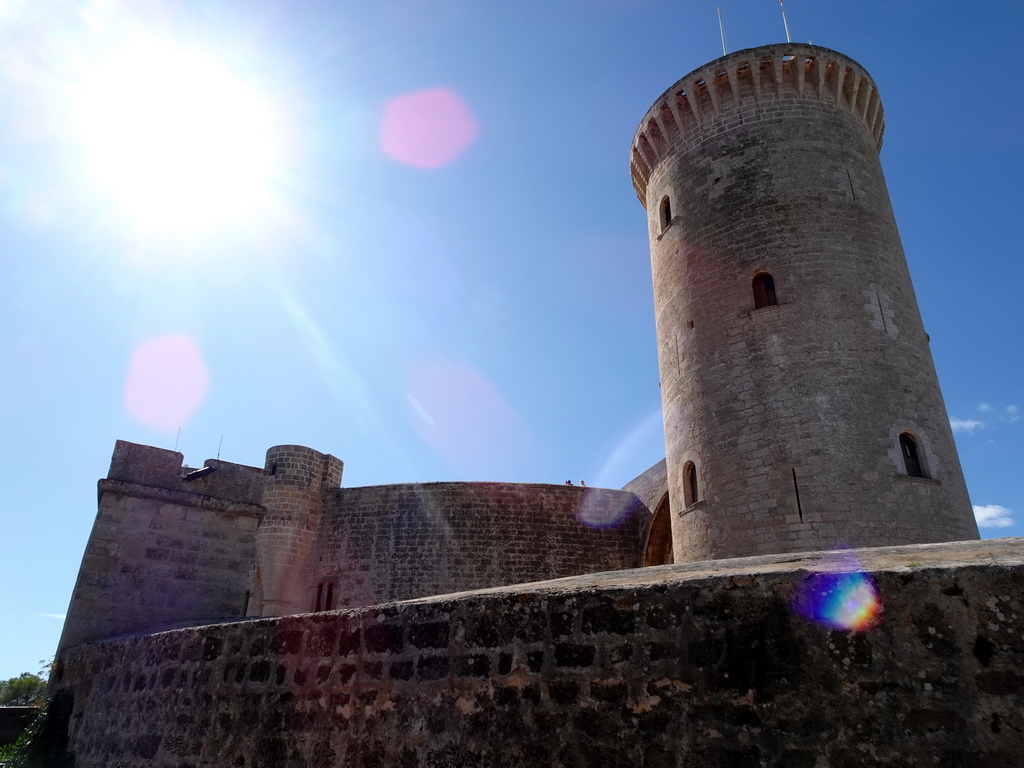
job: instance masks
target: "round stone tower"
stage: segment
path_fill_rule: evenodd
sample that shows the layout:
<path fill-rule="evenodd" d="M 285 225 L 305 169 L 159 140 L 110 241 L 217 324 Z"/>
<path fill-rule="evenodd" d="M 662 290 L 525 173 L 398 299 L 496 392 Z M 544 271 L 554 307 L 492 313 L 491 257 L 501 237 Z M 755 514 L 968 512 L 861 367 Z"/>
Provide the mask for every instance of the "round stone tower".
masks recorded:
<path fill-rule="evenodd" d="M 978 538 L 976 527 L 880 165 L 884 114 L 874 82 L 860 65 L 835 51 L 810 45 L 778 44 L 731 53 L 692 72 L 665 92 L 643 118 L 632 145 L 631 168 L 634 187 L 648 213 L 675 562 L 852 546 L 875 546 Z"/>
<path fill-rule="evenodd" d="M 326 489 L 340 487 L 343 465 L 339 459 L 303 446 L 283 445 L 270 448 L 267 452 L 262 500 L 266 513 L 257 530 L 255 543 L 256 559 L 253 576 L 254 594 L 250 615 L 275 616 L 311 610 L 302 600 L 302 584 L 298 583 L 298 577 L 319 521 L 323 493 Z"/>

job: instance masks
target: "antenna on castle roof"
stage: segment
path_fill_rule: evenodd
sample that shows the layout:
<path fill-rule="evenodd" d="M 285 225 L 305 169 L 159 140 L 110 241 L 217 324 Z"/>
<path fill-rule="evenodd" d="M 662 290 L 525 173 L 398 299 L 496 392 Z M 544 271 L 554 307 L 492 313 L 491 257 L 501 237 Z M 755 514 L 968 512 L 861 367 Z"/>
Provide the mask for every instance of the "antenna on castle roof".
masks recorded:
<path fill-rule="evenodd" d="M 787 39 L 787 43 L 791 43 L 791 38 L 786 17 L 784 6 L 784 0 L 779 0 L 780 7 L 784 24 Z"/>
<path fill-rule="evenodd" d="M 724 26 L 721 13 L 720 6 L 716 6 L 716 10 L 717 10 L 720 29 L 722 44 L 723 51 L 723 55 L 727 55 L 726 43 L 726 39 L 724 31 Z"/>
<path fill-rule="evenodd" d="M 223 433 L 220 438 L 220 441 L 218 447 L 217 456 L 217 460 L 221 459 L 220 458 L 222 445 L 223 443 Z"/>

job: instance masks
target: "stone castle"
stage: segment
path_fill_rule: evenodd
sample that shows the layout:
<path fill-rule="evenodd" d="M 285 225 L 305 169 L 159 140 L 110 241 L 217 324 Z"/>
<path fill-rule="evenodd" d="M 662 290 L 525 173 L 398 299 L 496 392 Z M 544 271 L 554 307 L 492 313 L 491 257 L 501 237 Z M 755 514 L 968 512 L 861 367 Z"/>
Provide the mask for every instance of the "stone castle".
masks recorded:
<path fill-rule="evenodd" d="M 264 470 L 210 459 L 199 470 L 183 467 L 180 453 L 118 441 L 108 476 L 99 482 L 99 510 L 65 624 L 61 647 L 140 631 L 250 616 L 276 616 L 363 606 L 497 586 L 636 567 L 651 516 L 646 506 L 631 492 L 574 486 L 456 482 L 341 488 L 342 461 L 301 446 L 278 446 L 268 451 Z"/>
<path fill-rule="evenodd" d="M 812 45 L 780 44 L 731 53 L 685 76 L 654 102 L 633 139 L 630 165 L 635 189 L 648 214 L 667 457 L 620 490 L 531 484 L 441 483 L 342 488 L 342 461 L 300 445 L 271 447 L 263 469 L 214 460 L 192 469 L 174 452 L 118 441 L 67 616 L 46 724 L 47 741 L 66 764 L 79 766 L 576 765 L 798 766 L 1019 764 L 1024 757 L 1022 564 L 1019 541 L 980 542 L 879 163 L 884 119 L 878 91 L 865 69 L 840 53 Z M 857 575 L 885 618 L 879 625 L 807 621 L 808 590 L 829 594 Z"/>

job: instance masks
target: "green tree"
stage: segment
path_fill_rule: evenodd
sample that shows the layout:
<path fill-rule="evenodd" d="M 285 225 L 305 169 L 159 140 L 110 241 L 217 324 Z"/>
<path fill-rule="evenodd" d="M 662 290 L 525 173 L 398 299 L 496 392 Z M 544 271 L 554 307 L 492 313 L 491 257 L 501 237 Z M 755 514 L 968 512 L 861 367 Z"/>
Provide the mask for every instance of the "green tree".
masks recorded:
<path fill-rule="evenodd" d="M 46 680 L 38 675 L 30 673 L 23 673 L 19 676 L 0 682 L 0 706 L 24 706 L 41 705 L 45 699 Z"/>

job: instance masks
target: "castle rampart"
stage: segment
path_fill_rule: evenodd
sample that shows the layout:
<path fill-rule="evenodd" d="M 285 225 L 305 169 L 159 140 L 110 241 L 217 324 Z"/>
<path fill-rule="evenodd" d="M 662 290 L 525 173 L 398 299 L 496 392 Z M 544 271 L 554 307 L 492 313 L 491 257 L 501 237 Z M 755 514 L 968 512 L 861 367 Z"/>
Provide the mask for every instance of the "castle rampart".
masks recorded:
<path fill-rule="evenodd" d="M 204 504 L 221 502 L 260 505 L 263 493 L 264 471 L 259 468 L 209 458 L 199 469 L 183 465 L 184 457 L 179 452 L 117 440 L 106 479 L 100 481 L 100 494 L 104 492 L 104 484 L 119 482 L 142 488 L 187 494 L 189 498 L 201 497 Z"/>
<path fill-rule="evenodd" d="M 631 492 L 563 485 L 446 482 L 334 489 L 325 495 L 322 521 L 301 581 L 305 593 L 296 600 L 302 610 L 313 610 L 318 584 L 331 584 L 335 607 L 347 607 L 631 567 L 641 564 L 640 551 L 651 513 Z"/>
<path fill-rule="evenodd" d="M 181 453 L 117 441 L 108 478 L 98 481 L 99 507 L 69 607 L 59 648 L 64 649 L 83 642 L 187 622 L 231 618 L 243 615 L 256 531 L 265 509 L 259 504 L 263 473 L 261 469 L 211 460 L 198 470 L 183 466 Z"/>
<path fill-rule="evenodd" d="M 879 549 L 854 553 L 874 579 L 885 614 L 879 625 L 866 634 L 833 629 L 803 619 L 793 610 L 820 573 L 836 567 L 828 554 L 776 556 L 603 574 L 366 608 L 195 628 L 85 645 L 64 654 L 54 685 L 58 713 L 64 711 L 76 768 L 244 765 L 248 767 L 391 765 L 538 766 L 562 765 L 811 768 L 815 766 L 1017 766 L 1024 751 L 1024 607 L 1020 591 L 1021 539 Z"/>
<path fill-rule="evenodd" d="M 303 446 L 278 446 L 268 450 L 265 470 L 210 460 L 200 470 L 182 466 L 180 453 L 118 441 L 108 477 L 99 481 L 99 509 L 70 605 L 60 648 L 129 633 L 247 616 L 280 615 L 368 605 L 446 593 L 641 566 L 642 548 L 652 513 L 632 492 L 574 486 L 512 483 L 437 483 L 341 488 L 342 461 Z"/>

